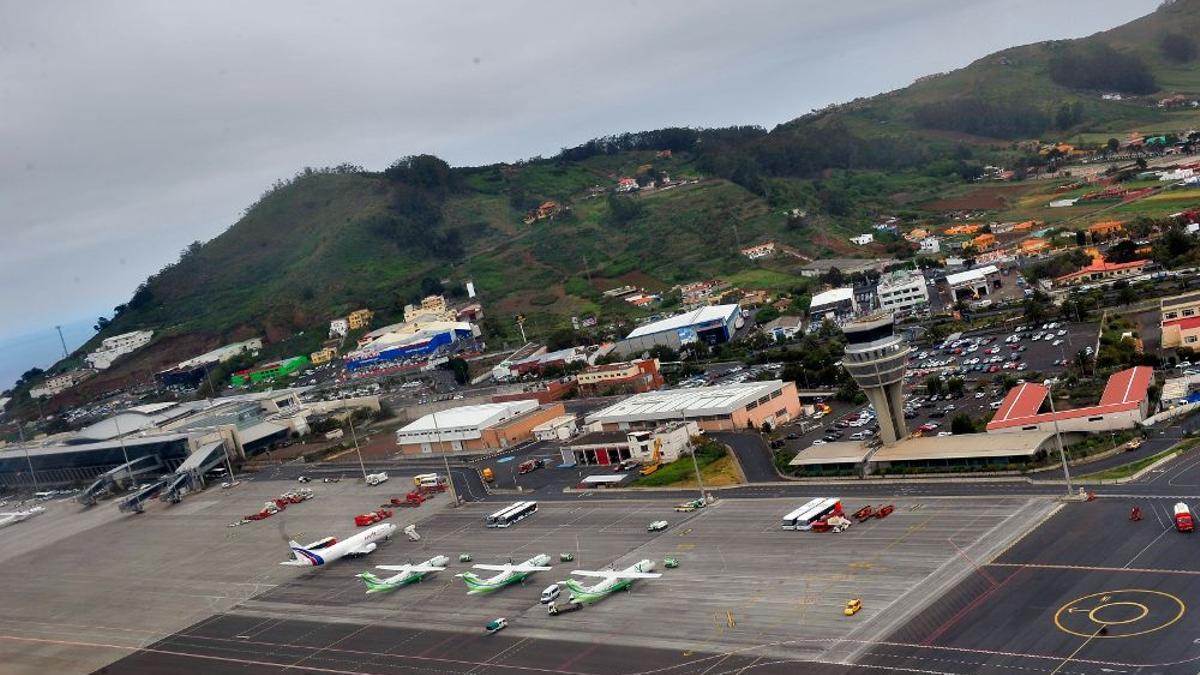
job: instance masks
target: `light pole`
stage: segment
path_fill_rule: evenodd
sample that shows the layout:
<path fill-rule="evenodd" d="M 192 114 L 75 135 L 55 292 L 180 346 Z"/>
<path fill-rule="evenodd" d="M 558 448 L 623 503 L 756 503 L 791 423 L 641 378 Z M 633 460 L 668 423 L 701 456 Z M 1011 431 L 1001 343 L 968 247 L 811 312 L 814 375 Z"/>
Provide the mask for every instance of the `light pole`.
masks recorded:
<path fill-rule="evenodd" d="M 348 416 L 349 425 L 352 437 L 352 441 L 356 451 L 356 453 L 364 481 L 366 480 L 367 474 L 361 453 L 360 447 L 356 435 L 353 423 L 353 412 L 352 410 Z M 347 405 L 344 401 L 343 405 L 343 409 L 346 409 Z"/>
<path fill-rule="evenodd" d="M 26 457 L 34 487 L 34 493 L 38 492 L 39 485 L 36 476 L 29 451 L 29 448 L 25 441 L 23 431 L 23 424 L 22 420 L 18 419 L 17 422 L 19 438 Z"/>
<path fill-rule="evenodd" d="M 1069 497 L 1072 493 L 1072 488 L 1068 465 L 1062 440 L 1058 421 L 1053 401 L 1052 387 L 1046 383 L 1048 397 L 1055 431 L 1055 435 L 1066 483 L 1066 491 Z"/>
<path fill-rule="evenodd" d="M 447 483 L 450 490 L 451 501 L 457 507 L 459 503 L 448 461 L 448 450 L 443 449 L 442 452 L 446 474 Z M 439 445 L 443 442 L 440 432 L 440 428 L 437 421 L 436 410 L 431 415 L 435 430 L 435 436 Z"/>
<path fill-rule="evenodd" d="M 127 471 L 129 483 L 132 487 L 133 482 L 132 467 L 130 466 L 130 462 L 122 433 L 120 429 L 118 418 L 120 413 L 113 416 L 113 421 L 119 443 L 122 451 L 126 469 Z"/>
<path fill-rule="evenodd" d="M 683 431 L 687 440 L 687 444 L 690 448 L 695 472 L 702 502 L 706 503 L 708 502 L 701 476 L 696 455 L 697 450 L 692 443 L 690 435 L 688 432 L 685 410 L 681 410 L 681 419 Z"/>

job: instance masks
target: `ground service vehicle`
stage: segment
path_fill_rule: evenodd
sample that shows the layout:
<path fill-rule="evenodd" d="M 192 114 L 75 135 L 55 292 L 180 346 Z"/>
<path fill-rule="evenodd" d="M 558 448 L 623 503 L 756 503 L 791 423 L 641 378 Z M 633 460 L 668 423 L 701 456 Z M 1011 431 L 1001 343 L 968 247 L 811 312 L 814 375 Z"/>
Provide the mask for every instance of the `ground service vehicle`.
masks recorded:
<path fill-rule="evenodd" d="M 488 482 L 492 482 L 495 478 L 493 470 L 489 467 L 482 469 L 481 475 L 484 481 Z"/>
<path fill-rule="evenodd" d="M 847 616 L 852 616 L 860 611 L 862 607 L 861 599 L 856 598 L 848 601 L 843 612 Z"/>
<path fill-rule="evenodd" d="M 365 478 L 366 484 L 372 486 L 378 485 L 386 481 L 390 478 L 386 472 L 378 472 L 380 473 L 367 474 Z"/>
<path fill-rule="evenodd" d="M 664 559 L 664 567 L 670 569 L 674 569 L 678 567 L 679 563 L 678 559 L 674 557 L 669 556 Z"/>
<path fill-rule="evenodd" d="M 427 498 L 416 490 L 408 492 L 404 498 L 396 497 L 391 498 L 390 502 L 393 506 L 416 507 L 421 505 Z"/>
<path fill-rule="evenodd" d="M 655 472 L 659 469 L 661 462 L 661 438 L 656 436 L 649 464 L 641 468 L 640 475 L 645 476 L 649 475 Z"/>
<path fill-rule="evenodd" d="M 1181 532 L 1192 532 L 1194 527 L 1192 516 L 1188 507 L 1184 502 L 1175 503 L 1174 510 L 1174 518 L 1176 529 Z"/>
<path fill-rule="evenodd" d="M 488 527 L 494 527 L 505 528 L 531 515 L 537 511 L 537 501 L 519 501 L 486 517 L 485 524 Z"/>
<path fill-rule="evenodd" d="M 551 602 L 547 607 L 547 613 L 552 616 L 570 612 L 577 611 L 583 608 L 583 604 L 570 602 L 565 603 L 561 605 L 555 602 Z"/>
<path fill-rule="evenodd" d="M 660 520 L 652 522 L 648 525 L 647 532 L 655 532 L 665 530 L 668 526 L 668 521 L 664 520 Z"/>
<path fill-rule="evenodd" d="M 542 604 L 550 604 L 560 595 L 561 590 L 558 584 L 553 584 L 542 591 L 539 602 Z"/>
<path fill-rule="evenodd" d="M 417 487 L 428 487 L 446 483 L 445 481 L 438 473 L 427 473 L 414 476 L 414 482 Z"/>
<path fill-rule="evenodd" d="M 537 468 L 536 463 L 532 460 L 526 460 L 519 465 L 518 470 L 518 474 L 524 475 L 533 471 Z"/>
<path fill-rule="evenodd" d="M 506 618 L 500 617 L 486 624 L 485 629 L 489 634 L 493 634 L 504 628 L 508 625 Z"/>
<path fill-rule="evenodd" d="M 676 512 L 689 512 L 704 507 L 705 503 L 703 499 L 698 499 L 680 504 L 675 507 Z"/>

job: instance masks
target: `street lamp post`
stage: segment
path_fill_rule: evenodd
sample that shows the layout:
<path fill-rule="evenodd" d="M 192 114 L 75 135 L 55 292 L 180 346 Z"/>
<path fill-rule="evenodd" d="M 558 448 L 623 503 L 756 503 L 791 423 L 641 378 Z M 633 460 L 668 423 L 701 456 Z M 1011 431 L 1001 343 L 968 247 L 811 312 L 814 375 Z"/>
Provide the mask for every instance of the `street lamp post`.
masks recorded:
<path fill-rule="evenodd" d="M 353 411 L 350 411 L 348 418 L 353 442 L 360 467 L 365 482 L 367 474 L 365 469 L 365 465 L 361 454 L 361 450 L 358 442 L 353 422 Z"/>
<path fill-rule="evenodd" d="M 706 503 L 708 502 L 701 475 L 698 465 L 698 461 L 696 455 L 697 450 L 692 443 L 687 427 L 686 412 L 681 409 L 681 419 L 684 433 L 687 437 L 687 443 L 690 448 L 695 472 L 702 502 Z"/>
<path fill-rule="evenodd" d="M 131 468 L 126 446 L 124 440 L 118 421 L 119 413 L 113 417 L 113 421 L 117 436 L 123 455 L 123 457 L 128 476 L 129 484 L 132 485 L 133 481 L 132 468 Z"/>
<path fill-rule="evenodd" d="M 452 503 L 457 507 L 459 502 L 448 462 L 448 450 L 443 449 L 442 454 L 445 468 L 447 483 L 450 490 L 450 495 Z M 436 415 L 436 410 L 431 415 L 435 430 L 435 436 L 439 446 L 443 443 Z"/>
<path fill-rule="evenodd" d="M 1053 401 L 1052 387 L 1046 384 L 1055 433 L 1056 441 L 1059 452 L 1065 479 L 1067 495 L 1070 496 L 1073 492 L 1065 450 L 1062 442 L 1060 429 Z"/>
<path fill-rule="evenodd" d="M 39 491 L 39 486 L 34 469 L 29 451 L 29 447 L 25 442 L 23 431 L 23 424 L 22 420 L 18 419 L 17 422 L 19 438 L 26 457 L 34 487 L 34 491 L 35 493 Z"/>

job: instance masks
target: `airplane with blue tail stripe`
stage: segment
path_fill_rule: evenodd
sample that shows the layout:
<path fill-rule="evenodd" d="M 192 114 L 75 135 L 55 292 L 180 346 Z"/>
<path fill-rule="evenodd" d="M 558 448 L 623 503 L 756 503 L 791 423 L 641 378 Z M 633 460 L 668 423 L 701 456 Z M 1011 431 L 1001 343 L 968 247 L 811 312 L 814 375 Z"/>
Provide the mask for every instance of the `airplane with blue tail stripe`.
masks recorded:
<path fill-rule="evenodd" d="M 288 542 L 293 558 L 278 564 L 288 566 L 322 566 L 345 557 L 357 557 L 369 554 L 377 548 L 378 542 L 389 539 L 398 528 L 395 524 L 385 523 L 371 527 L 342 541 L 329 537 L 305 546 L 301 545 L 293 539 Z"/>

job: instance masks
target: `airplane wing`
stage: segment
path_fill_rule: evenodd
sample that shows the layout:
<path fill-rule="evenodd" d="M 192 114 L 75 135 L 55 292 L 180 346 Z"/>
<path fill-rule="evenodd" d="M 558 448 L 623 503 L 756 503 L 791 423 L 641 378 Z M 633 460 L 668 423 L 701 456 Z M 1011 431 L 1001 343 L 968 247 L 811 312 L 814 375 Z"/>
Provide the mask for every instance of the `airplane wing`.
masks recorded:
<path fill-rule="evenodd" d="M 492 565 L 484 564 L 475 564 L 474 568 L 492 571 L 511 572 L 522 572 L 545 571 L 553 569 L 548 566 L 536 566 L 520 564 Z"/>
<path fill-rule="evenodd" d="M 570 574 L 589 577 L 628 579 L 648 579 L 659 578 L 663 575 L 659 573 L 630 572 L 618 571 L 601 571 L 579 570 L 573 570 Z"/>
<path fill-rule="evenodd" d="M 443 567 L 421 564 L 414 565 L 381 565 L 375 566 L 379 569 L 397 572 L 437 572 L 444 571 L 447 567 Z"/>

